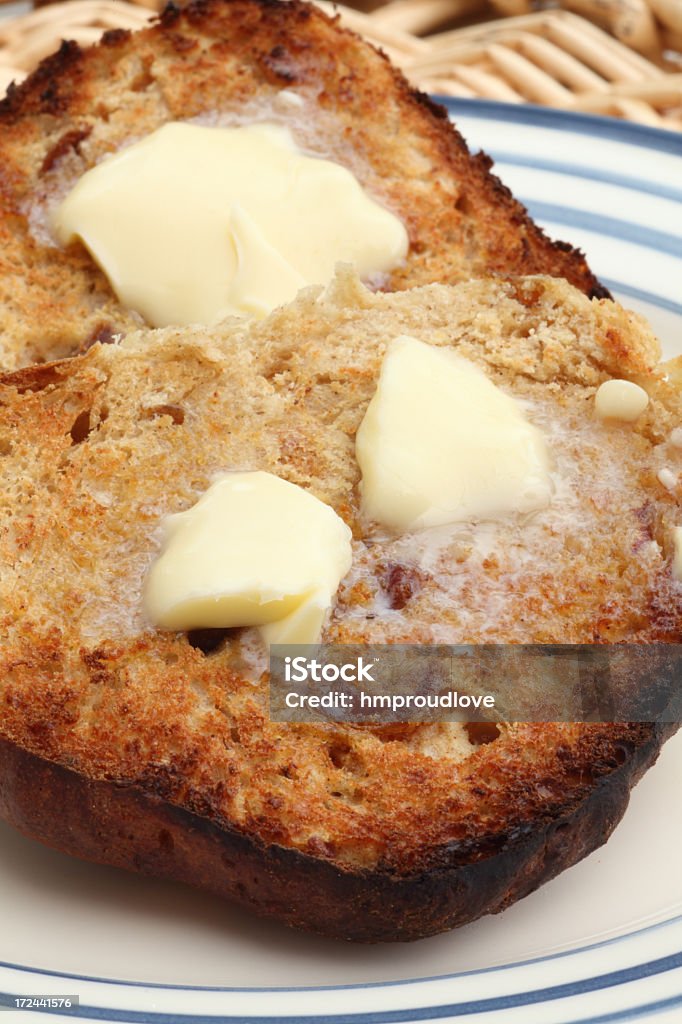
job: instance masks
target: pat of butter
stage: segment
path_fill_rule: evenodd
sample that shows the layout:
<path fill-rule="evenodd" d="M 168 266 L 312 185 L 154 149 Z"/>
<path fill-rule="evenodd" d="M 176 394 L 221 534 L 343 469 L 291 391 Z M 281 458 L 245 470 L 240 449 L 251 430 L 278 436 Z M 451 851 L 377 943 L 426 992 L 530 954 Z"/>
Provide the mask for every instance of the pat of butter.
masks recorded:
<path fill-rule="evenodd" d="M 504 393 L 473 363 L 449 350 L 432 346 L 402 335 L 392 342 L 382 365 L 378 386 L 356 436 L 356 453 L 362 473 L 362 504 L 365 515 L 397 531 L 435 526 L 451 522 L 490 518 L 509 512 L 530 512 L 548 505 L 552 494 L 549 453 L 541 432 L 527 421 L 518 402 Z"/>
<path fill-rule="evenodd" d="M 672 575 L 678 582 L 682 582 L 682 527 L 674 527 L 672 530 L 673 552 L 672 563 Z"/>
<path fill-rule="evenodd" d="M 614 419 L 626 422 L 633 422 L 644 412 L 648 405 L 650 398 L 644 389 L 631 381 L 619 379 L 611 379 L 601 384 L 595 395 L 595 409 L 597 416 L 603 419 Z"/>
<path fill-rule="evenodd" d="M 211 324 L 228 315 L 264 315 L 277 306 L 292 299 L 303 285 L 328 283 L 338 261 L 353 262 L 361 278 L 391 270 L 407 255 L 408 239 L 404 223 L 365 193 L 349 170 L 331 161 L 306 155 L 297 148 L 287 127 L 264 123 L 226 129 L 171 122 L 87 171 L 53 214 L 51 224 L 57 240 L 65 245 L 79 238 L 107 276 L 120 302 L 140 313 L 153 326 L 196 323 Z"/>
<path fill-rule="evenodd" d="M 300 487 L 266 472 L 240 472 L 221 475 L 191 509 L 166 518 L 164 549 L 149 571 L 144 592 L 144 607 L 149 620 L 160 627 L 175 630 L 260 626 L 267 643 L 316 643 L 341 579 L 351 568 L 351 531 L 334 510 Z"/>

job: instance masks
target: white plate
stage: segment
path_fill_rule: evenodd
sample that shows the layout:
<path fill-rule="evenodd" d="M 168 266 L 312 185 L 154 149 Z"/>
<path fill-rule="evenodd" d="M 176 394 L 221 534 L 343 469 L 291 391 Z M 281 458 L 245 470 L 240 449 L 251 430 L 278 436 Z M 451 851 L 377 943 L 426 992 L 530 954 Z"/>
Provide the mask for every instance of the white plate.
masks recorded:
<path fill-rule="evenodd" d="M 409 945 L 360 948 L 292 933 L 185 888 L 83 864 L 40 847 L 0 825 L 0 993 L 79 995 L 80 1006 L 48 1019 L 174 1024 L 225 1021 L 282 1024 L 305 1017 L 312 1024 L 371 1024 L 448 1019 L 479 1024 L 603 1024 L 631 1020 L 682 1021 L 682 887 L 680 883 L 682 734 L 666 746 L 659 762 L 635 790 L 629 812 L 607 846 L 510 910 L 451 934 Z M 649 314 L 669 356 L 682 350 L 682 137 L 604 119 L 473 101 L 457 101 L 451 107 L 472 148 L 484 148 L 497 159 L 497 171 L 550 233 L 583 246 L 595 271 L 625 302 Z M 46 1021 L 44 1012 L 10 1011 L 0 1023 Z"/>

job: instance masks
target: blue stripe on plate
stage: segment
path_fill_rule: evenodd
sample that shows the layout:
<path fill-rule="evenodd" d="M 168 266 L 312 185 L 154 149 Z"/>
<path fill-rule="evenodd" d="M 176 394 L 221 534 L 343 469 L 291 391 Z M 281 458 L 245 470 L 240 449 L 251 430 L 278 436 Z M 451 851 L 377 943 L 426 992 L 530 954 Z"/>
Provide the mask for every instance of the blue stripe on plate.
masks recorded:
<path fill-rule="evenodd" d="M 337 1014 L 273 1015 L 199 1015 L 107 1009 L 84 1005 L 58 1012 L 77 1019 L 109 1020 L 118 1024 L 194 1024 L 223 1021 L 233 1024 L 299 1024 L 302 1017 L 312 1024 L 404 1024 L 411 1021 L 430 1021 L 539 1004 L 605 990 L 682 968 L 682 951 L 644 964 L 568 983 L 525 992 L 449 1004 L 380 1011 Z M 12 994 L 0 994 L 0 1006 L 12 1006 L 14 998 Z"/>
<path fill-rule="evenodd" d="M 640 224 L 573 207 L 541 201 L 537 201 L 527 197 L 517 196 L 520 202 L 527 206 L 533 217 L 542 221 L 549 221 L 566 226 L 589 230 L 602 235 L 641 246 L 682 259 L 682 237 L 652 229 Z"/>
<path fill-rule="evenodd" d="M 521 155 L 493 147 L 490 152 L 497 162 L 551 173 L 570 175 L 570 176 L 603 183 L 651 195 L 662 199 L 671 200 L 682 204 L 682 190 L 643 178 L 613 172 L 590 166 L 562 161 L 558 162 L 538 157 Z"/>
<path fill-rule="evenodd" d="M 604 277 L 600 275 L 599 279 L 610 291 L 617 292 L 638 300 L 655 306 L 682 317 L 682 303 L 678 303 L 665 297 L 650 292 L 625 283 Z M 681 284 L 681 296 L 682 294 L 682 282 Z"/>
<path fill-rule="evenodd" d="M 573 132 L 637 146 L 682 157 L 682 134 L 618 120 L 614 118 L 563 111 L 529 104 L 518 105 L 487 100 L 469 99 L 456 99 L 440 96 L 434 96 L 435 101 L 445 106 L 450 114 L 478 118 Z"/>
<path fill-rule="evenodd" d="M 575 956 L 595 950 L 616 945 L 623 942 L 682 922 L 682 913 L 671 918 L 648 925 L 627 933 L 580 947 L 521 961 L 441 975 L 388 981 L 319 986 L 228 987 L 218 986 L 192 986 L 162 983 L 131 981 L 53 971 L 0 961 L 0 969 L 8 969 L 23 973 L 64 979 L 125 987 L 189 992 L 242 993 L 334 992 L 338 991 L 396 987 L 452 980 L 462 977 L 491 974 Z"/>
<path fill-rule="evenodd" d="M 650 1018 L 655 1015 L 678 1006 L 682 1006 L 682 995 L 657 1001 L 599 1015 L 572 1021 L 565 1024 L 616 1024 L 616 1022 L 624 1022 L 636 1020 L 640 1020 L 645 1017 Z"/>
<path fill-rule="evenodd" d="M 652 1016 L 682 1005 L 682 995 L 673 997 L 594 1016 L 566 1021 L 565 1024 L 619 1024 Z M 167 1015 L 167 1024 L 221 1024 L 221 1022 L 242 1022 L 249 1024 L 252 1018 L 230 1018 L 223 1016 L 189 1016 Z M 159 1017 L 150 1017 L 145 1011 L 135 1012 L 136 1024 L 159 1024 Z M 106 1022 L 115 1020 L 110 1016 L 104 1016 L 108 1011 L 93 1007 L 95 1017 L 85 1018 L 81 1016 L 82 1020 L 92 1019 Z M 36 1012 L 53 1015 L 64 1011 L 44 1009 Z M 309 1019 L 303 1015 L 296 1019 L 299 1024 Z"/>

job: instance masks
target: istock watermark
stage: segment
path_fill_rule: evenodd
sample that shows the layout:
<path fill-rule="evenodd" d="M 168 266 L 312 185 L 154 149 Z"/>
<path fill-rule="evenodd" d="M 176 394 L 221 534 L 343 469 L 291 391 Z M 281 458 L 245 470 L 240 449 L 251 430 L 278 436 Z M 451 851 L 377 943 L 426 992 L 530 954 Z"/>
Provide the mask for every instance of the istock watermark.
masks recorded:
<path fill-rule="evenodd" d="M 306 722 L 329 721 L 376 725 L 407 722 L 474 721 L 676 722 L 682 720 L 682 644 L 565 645 L 321 645 L 274 645 L 270 655 L 270 714 L 274 721 Z"/>
<path fill-rule="evenodd" d="M 286 682 L 336 682 L 340 680 L 347 682 L 375 682 L 371 671 L 374 665 L 364 663 L 362 655 L 353 663 L 349 662 L 339 665 L 332 662 L 317 661 L 316 659 L 308 659 L 304 656 L 284 656 L 284 676 Z"/>

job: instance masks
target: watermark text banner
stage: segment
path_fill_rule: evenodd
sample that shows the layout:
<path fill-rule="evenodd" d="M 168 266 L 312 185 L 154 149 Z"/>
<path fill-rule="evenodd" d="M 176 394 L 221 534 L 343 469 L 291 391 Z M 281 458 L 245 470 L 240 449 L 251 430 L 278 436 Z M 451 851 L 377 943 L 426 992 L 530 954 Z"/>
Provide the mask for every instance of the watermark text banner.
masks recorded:
<path fill-rule="evenodd" d="M 682 720 L 682 644 L 554 645 L 272 645 L 270 657 L 270 715 L 277 722 L 342 722 L 375 725 L 402 722 L 475 721 L 676 722 Z"/>

